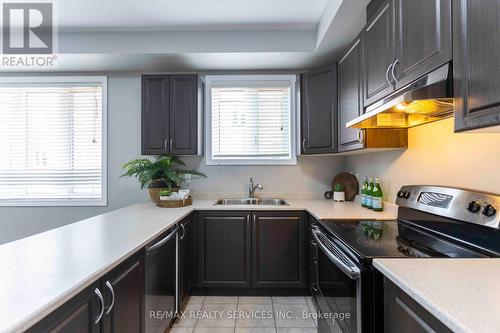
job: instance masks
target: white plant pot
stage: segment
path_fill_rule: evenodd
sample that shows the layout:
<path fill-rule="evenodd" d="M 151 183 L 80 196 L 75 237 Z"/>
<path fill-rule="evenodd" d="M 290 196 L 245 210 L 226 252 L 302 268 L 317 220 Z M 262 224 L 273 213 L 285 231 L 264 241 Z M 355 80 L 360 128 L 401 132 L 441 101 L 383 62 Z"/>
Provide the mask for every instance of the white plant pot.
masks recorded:
<path fill-rule="evenodd" d="M 334 192 L 333 199 L 336 202 L 345 202 L 345 192 Z"/>

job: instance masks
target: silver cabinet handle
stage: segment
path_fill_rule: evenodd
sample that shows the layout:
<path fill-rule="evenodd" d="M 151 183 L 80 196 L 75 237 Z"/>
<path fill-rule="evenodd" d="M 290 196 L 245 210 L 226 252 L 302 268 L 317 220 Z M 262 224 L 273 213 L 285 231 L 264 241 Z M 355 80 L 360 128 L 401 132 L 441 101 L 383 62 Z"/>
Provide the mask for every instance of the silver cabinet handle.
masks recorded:
<path fill-rule="evenodd" d="M 97 287 L 94 292 L 96 292 L 95 293 L 99 299 L 101 304 L 101 309 L 99 314 L 96 318 L 94 322 L 94 324 L 98 324 L 103 316 L 105 304 L 104 306 L 104 300 L 102 295 L 99 289 Z"/>
<path fill-rule="evenodd" d="M 167 146 L 168 142 L 168 139 L 165 139 L 164 144 L 164 150 L 167 154 L 168 150 Z"/>
<path fill-rule="evenodd" d="M 392 85 L 392 83 L 389 78 L 389 73 L 391 70 L 392 64 L 390 64 L 387 69 L 385 75 L 386 80 L 388 84 L 388 85 Z"/>
<path fill-rule="evenodd" d="M 170 154 L 172 152 L 173 148 L 173 139 L 170 139 L 169 147 L 170 149 Z"/>
<path fill-rule="evenodd" d="M 304 153 L 306 150 L 306 138 L 304 138 L 302 142 L 302 147 Z"/>
<path fill-rule="evenodd" d="M 183 224 L 180 224 L 180 226 L 182 230 L 182 236 L 180 237 L 181 241 L 185 236 L 186 233 L 185 228 Z"/>
<path fill-rule="evenodd" d="M 396 65 L 400 62 L 398 58 L 392 65 L 391 73 L 393 78 L 394 78 L 395 82 L 399 82 L 399 81 L 396 76 L 395 73 L 395 69 Z"/>
<path fill-rule="evenodd" d="M 105 283 L 110 292 L 112 297 L 111 304 L 109 306 L 106 310 L 106 315 L 108 315 L 111 311 L 114 305 L 115 299 L 114 289 L 109 281 L 105 281 L 107 282 Z"/>
<path fill-rule="evenodd" d="M 358 143 L 364 144 L 363 131 L 363 129 L 359 129 L 357 133 L 357 140 L 360 142 Z"/>

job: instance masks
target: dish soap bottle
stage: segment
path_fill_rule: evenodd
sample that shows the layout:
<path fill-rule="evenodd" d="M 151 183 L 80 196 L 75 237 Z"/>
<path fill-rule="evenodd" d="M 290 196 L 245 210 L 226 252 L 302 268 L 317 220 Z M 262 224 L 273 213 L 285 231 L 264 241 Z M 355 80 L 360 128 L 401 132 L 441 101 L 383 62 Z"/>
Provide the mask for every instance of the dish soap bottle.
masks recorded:
<path fill-rule="evenodd" d="M 379 180 L 377 177 L 374 184 L 372 188 L 372 209 L 375 211 L 379 211 L 377 212 L 383 211 L 383 201 L 382 197 L 383 197 L 382 191 Z"/>

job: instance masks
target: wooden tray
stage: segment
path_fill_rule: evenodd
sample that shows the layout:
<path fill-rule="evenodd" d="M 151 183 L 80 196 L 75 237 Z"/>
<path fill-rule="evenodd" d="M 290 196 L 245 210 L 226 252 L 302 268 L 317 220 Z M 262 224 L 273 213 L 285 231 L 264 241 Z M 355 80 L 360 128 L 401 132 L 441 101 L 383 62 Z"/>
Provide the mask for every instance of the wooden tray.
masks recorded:
<path fill-rule="evenodd" d="M 178 208 L 187 206 L 192 205 L 193 201 L 191 196 L 190 195 L 187 199 L 181 200 L 164 200 L 157 202 L 156 203 L 157 206 L 163 208 Z"/>

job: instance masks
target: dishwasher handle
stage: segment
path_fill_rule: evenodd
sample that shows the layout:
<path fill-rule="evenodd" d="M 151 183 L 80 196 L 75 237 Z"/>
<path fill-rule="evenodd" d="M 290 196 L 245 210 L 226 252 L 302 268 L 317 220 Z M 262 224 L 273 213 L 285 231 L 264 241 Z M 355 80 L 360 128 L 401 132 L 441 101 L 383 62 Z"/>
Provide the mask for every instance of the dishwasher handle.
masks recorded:
<path fill-rule="evenodd" d="M 165 237 L 156 243 L 148 247 L 146 247 L 146 255 L 148 255 L 153 252 L 159 249 L 172 239 L 175 237 L 178 232 L 179 228 L 177 225 L 171 233 L 170 233 Z"/>

